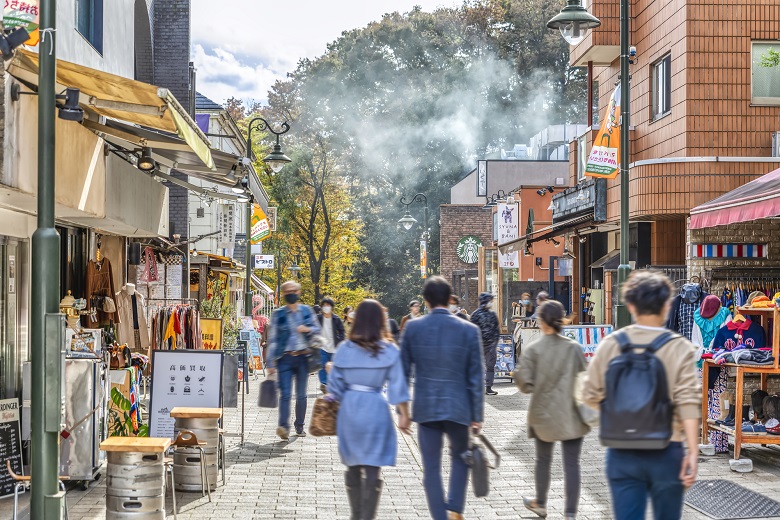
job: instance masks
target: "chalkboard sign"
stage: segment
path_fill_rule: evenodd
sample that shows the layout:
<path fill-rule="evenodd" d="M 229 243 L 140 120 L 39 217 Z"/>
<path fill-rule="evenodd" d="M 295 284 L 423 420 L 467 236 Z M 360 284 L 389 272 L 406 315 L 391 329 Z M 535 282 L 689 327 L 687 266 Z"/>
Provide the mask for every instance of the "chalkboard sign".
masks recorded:
<path fill-rule="evenodd" d="M 19 406 L 18 399 L 8 399 L 4 400 L 0 400 L 0 462 L 3 468 L 0 472 L 0 497 L 13 495 L 16 482 L 11 477 L 6 470 L 6 466 L 5 462 L 10 459 L 14 472 L 21 475 L 23 471 L 22 465 L 20 425 Z"/>
<path fill-rule="evenodd" d="M 252 331 L 250 342 L 250 346 L 252 354 L 252 356 L 257 357 L 261 357 L 260 346 L 260 335 L 257 331 Z"/>

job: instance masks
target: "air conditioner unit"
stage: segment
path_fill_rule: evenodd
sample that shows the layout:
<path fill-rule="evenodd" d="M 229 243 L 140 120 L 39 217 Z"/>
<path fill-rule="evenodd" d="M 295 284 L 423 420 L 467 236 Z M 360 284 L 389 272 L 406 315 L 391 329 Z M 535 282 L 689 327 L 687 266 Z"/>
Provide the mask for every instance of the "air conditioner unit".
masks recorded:
<path fill-rule="evenodd" d="M 780 132 L 772 132 L 772 157 L 780 157 Z"/>

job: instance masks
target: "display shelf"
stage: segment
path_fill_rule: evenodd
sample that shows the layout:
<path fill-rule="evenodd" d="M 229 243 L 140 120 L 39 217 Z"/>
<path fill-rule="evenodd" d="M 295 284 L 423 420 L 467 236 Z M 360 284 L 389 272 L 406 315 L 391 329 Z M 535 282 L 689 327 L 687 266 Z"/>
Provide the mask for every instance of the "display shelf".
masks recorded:
<path fill-rule="evenodd" d="M 704 360 L 702 374 L 702 444 L 709 444 L 709 432 L 714 430 L 724 432 L 734 437 L 734 458 L 739 459 L 743 445 L 752 444 L 780 444 L 780 436 L 770 435 L 743 433 L 740 428 L 743 421 L 742 412 L 742 407 L 744 392 L 744 374 L 759 374 L 761 379 L 760 388 L 765 391 L 767 390 L 767 375 L 780 375 L 778 353 L 780 349 L 780 311 L 776 309 L 752 309 L 740 308 L 739 310 L 743 315 L 760 316 L 764 328 L 768 328 L 769 318 L 773 319 L 772 352 L 774 359 L 773 365 L 760 366 L 756 365 L 744 365 L 729 363 L 718 365 L 709 360 Z M 733 368 L 736 372 L 736 382 L 735 397 L 733 405 L 735 414 L 735 429 L 729 429 L 708 423 L 708 401 L 709 369 L 712 367 Z"/>

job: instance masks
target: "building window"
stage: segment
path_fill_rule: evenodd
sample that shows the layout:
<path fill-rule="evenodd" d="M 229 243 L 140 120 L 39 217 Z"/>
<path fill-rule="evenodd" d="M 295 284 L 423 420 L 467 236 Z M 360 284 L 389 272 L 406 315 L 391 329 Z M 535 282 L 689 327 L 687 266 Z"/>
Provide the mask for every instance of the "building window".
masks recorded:
<path fill-rule="evenodd" d="M 776 42 L 753 42 L 752 47 L 751 76 L 752 94 L 752 104 L 780 105 L 780 43 Z"/>
<path fill-rule="evenodd" d="M 103 0 L 76 0 L 76 27 L 78 31 L 95 49 L 98 53 L 102 54 L 103 50 Z"/>
<path fill-rule="evenodd" d="M 671 55 L 668 54 L 652 65 L 652 117 L 654 121 L 668 114 L 671 110 Z"/>
<path fill-rule="evenodd" d="M 577 167 L 578 181 L 581 181 L 585 179 L 585 171 L 587 163 L 588 156 L 587 149 L 587 133 L 578 138 L 577 151 Z"/>

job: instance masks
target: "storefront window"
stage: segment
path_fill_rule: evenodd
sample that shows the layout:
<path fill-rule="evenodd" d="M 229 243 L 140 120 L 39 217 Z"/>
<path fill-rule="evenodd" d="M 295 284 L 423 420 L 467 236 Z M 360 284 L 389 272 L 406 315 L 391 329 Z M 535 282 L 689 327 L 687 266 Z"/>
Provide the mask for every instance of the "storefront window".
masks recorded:
<path fill-rule="evenodd" d="M 498 295 L 499 281 L 498 252 L 496 248 L 483 248 L 484 260 L 484 264 L 485 268 L 484 273 L 484 279 L 483 288 L 484 292 L 488 292 L 494 295 Z"/>
<path fill-rule="evenodd" d="M 753 42 L 752 47 L 751 74 L 752 78 L 752 103 L 766 105 L 780 105 L 780 46 L 775 42 Z"/>

